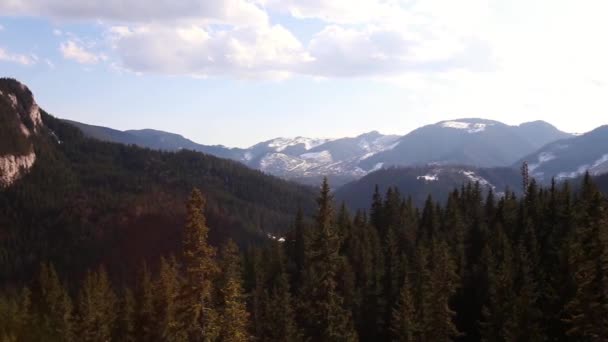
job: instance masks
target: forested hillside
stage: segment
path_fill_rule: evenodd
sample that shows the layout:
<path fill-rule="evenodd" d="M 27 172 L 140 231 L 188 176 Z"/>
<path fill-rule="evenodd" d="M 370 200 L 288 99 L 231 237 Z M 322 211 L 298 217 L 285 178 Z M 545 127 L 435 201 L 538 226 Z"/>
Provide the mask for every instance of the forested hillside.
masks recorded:
<path fill-rule="evenodd" d="M 451 193 L 445 207 L 429 200 L 421 211 L 391 187 L 384 196 L 375 193 L 369 213 L 359 211 L 351 215 L 344 207 L 336 209 L 327 182 L 321 190 L 314 224 L 305 224 L 300 214 L 294 218 L 294 231 L 284 243 L 273 241 L 238 253 L 238 247 L 229 241 L 218 251 L 208 243 L 208 234 L 216 229 L 206 222 L 203 212 L 205 201 L 199 190 L 193 191 L 188 202 L 181 250 L 174 256 L 164 255 L 157 269 L 141 265 L 134 288 L 120 281 L 110 281 L 104 268 L 88 272 L 82 281 L 72 278 L 68 283 L 62 270 L 46 263 L 41 265 L 39 280 L 24 288 L 5 288 L 0 303 L 0 336 L 9 340 L 160 341 L 446 341 L 450 340 L 473 341 L 578 341 L 605 340 L 608 302 L 605 296 L 607 277 L 604 271 L 608 261 L 608 203 L 587 175 L 578 193 L 571 193 L 568 184 L 541 189 L 533 180 L 522 198 L 509 192 L 499 199 L 490 194 L 484 198 L 478 183 Z"/>
<path fill-rule="evenodd" d="M 184 203 L 193 186 L 204 190 L 210 204 L 205 211 L 209 220 L 216 228 L 211 237 L 214 242 L 230 237 L 244 245 L 265 240 L 268 233 L 278 235 L 290 229 L 291 220 L 299 207 L 311 215 L 314 205 L 314 193 L 312 189 L 272 177 L 246 167 L 238 163 L 191 151 L 173 153 L 156 151 L 86 138 L 78 129 L 43 112 L 41 130 L 27 138 L 25 148 L 33 148 L 36 158 L 33 167 L 11 186 L 0 188 L 0 285 L 28 279 L 41 260 L 51 261 L 67 276 L 83 273 L 86 268 L 103 262 L 116 273 L 131 273 L 142 260 L 175 251 L 179 245 L 184 218 Z M 0 114 L 0 118 L 14 118 L 14 107 L 8 106 Z M 23 99 L 31 101 L 31 93 L 17 86 L 14 91 L 21 91 Z M 12 135 L 0 136 L 3 145 L 11 143 Z M 3 80 L 4 84 L 19 84 L 13 80 Z"/>

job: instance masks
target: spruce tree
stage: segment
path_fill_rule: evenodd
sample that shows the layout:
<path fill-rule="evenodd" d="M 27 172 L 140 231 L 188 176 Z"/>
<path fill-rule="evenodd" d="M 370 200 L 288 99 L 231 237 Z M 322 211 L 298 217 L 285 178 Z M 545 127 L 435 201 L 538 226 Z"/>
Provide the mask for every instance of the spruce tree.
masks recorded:
<path fill-rule="evenodd" d="M 172 342 L 186 341 L 187 337 L 182 329 L 177 317 L 179 306 L 178 302 L 180 286 L 180 276 L 178 266 L 175 259 L 172 255 L 169 259 L 161 257 L 159 276 L 156 285 L 156 290 L 158 294 L 157 303 L 158 306 L 157 313 L 161 316 L 157 319 L 160 324 L 158 329 L 160 337 L 163 341 Z"/>
<path fill-rule="evenodd" d="M 392 341 L 409 342 L 416 341 L 419 334 L 419 327 L 417 326 L 416 311 L 415 304 L 410 283 L 408 279 L 410 277 L 406 274 L 401 288 L 399 301 L 392 312 L 392 318 L 390 326 Z"/>
<path fill-rule="evenodd" d="M 79 322 L 79 340 L 89 342 L 102 342 L 111 340 L 116 328 L 115 324 L 117 320 L 117 299 L 104 268 L 100 267 L 97 271 L 93 272 L 89 271 L 86 276 L 80 293 L 78 305 L 80 321 Z"/>
<path fill-rule="evenodd" d="M 328 182 L 324 179 L 318 201 L 318 211 L 316 217 L 316 225 L 311 237 L 310 245 L 306 255 L 306 270 L 304 276 L 304 282 L 300 297 L 303 304 L 303 316 L 306 320 L 305 325 L 305 337 L 317 341 L 356 341 L 357 337 L 354 329 L 350 312 L 343 307 L 343 298 L 337 290 L 337 278 L 340 265 L 342 261 L 339 253 L 340 249 L 340 238 L 335 225 L 332 204 L 332 199 Z"/>
<path fill-rule="evenodd" d="M 141 268 L 137 285 L 136 302 L 138 304 L 137 309 L 137 316 L 136 325 L 138 333 L 141 339 L 148 341 L 152 341 L 156 339 L 156 333 L 158 328 L 157 315 L 155 308 L 155 296 L 154 285 L 151 273 L 146 263 L 144 262 Z"/>
<path fill-rule="evenodd" d="M 136 313 L 137 305 L 135 297 L 132 290 L 126 286 L 123 290 L 120 314 L 120 325 L 119 334 L 122 341 L 129 342 L 134 342 L 138 340 L 138 336 L 136 328 Z"/>
<path fill-rule="evenodd" d="M 271 260 L 274 270 L 274 276 L 269 285 L 271 291 L 265 309 L 266 324 L 264 335 L 261 340 L 272 342 L 293 341 L 299 341 L 301 337 L 296 324 L 292 297 L 289 290 L 289 282 L 285 267 L 285 262 L 282 247 L 279 242 L 273 242 L 272 247 Z"/>
<path fill-rule="evenodd" d="M 66 289 L 60 280 L 53 265 L 43 263 L 41 266 L 39 281 L 41 300 L 41 316 L 45 339 L 49 341 L 62 341 L 69 342 L 75 340 L 74 329 L 74 322 L 72 301 Z"/>
<path fill-rule="evenodd" d="M 241 342 L 249 340 L 248 328 L 249 324 L 249 315 L 246 309 L 246 305 L 244 300 L 241 275 L 241 262 L 238 248 L 232 240 L 229 240 L 223 247 L 221 251 L 221 261 L 222 277 L 219 285 L 221 301 L 220 336 L 220 341 L 231 342 Z"/>
<path fill-rule="evenodd" d="M 194 189 L 187 204 L 187 213 L 186 224 L 183 234 L 183 253 L 182 258 L 184 269 L 184 280 L 180 293 L 180 304 L 179 322 L 183 325 L 183 329 L 191 341 L 211 341 L 217 338 L 219 331 L 218 313 L 214 304 L 213 293 L 213 284 L 219 271 L 215 258 L 215 249 L 208 242 L 208 235 L 209 229 L 206 224 L 204 213 L 205 200 L 199 189 Z"/>

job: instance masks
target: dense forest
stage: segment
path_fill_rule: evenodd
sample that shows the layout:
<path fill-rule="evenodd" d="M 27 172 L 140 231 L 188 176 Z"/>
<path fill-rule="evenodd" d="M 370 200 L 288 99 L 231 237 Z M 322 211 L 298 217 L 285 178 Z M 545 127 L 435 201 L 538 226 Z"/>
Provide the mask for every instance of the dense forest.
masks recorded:
<path fill-rule="evenodd" d="M 599 341 L 608 339 L 608 202 L 587 174 L 575 193 L 568 183 L 542 188 L 533 181 L 524 181 L 524 196 L 508 192 L 503 196 L 483 195 L 479 184 L 469 184 L 452 192 L 444 206 L 429 197 L 421 211 L 392 187 L 384 195 L 374 192 L 371 209 L 352 214 L 343 206 L 336 207 L 327 181 L 320 189 L 314 223 L 305 221 L 301 212 L 294 217 L 293 229 L 283 242 L 274 240 L 241 250 L 228 238 L 218 250 L 207 240 L 214 227 L 205 222 L 205 197 L 195 188 L 188 201 L 181 250 L 174 255 L 165 255 L 154 265 L 141 264 L 136 281 L 112 281 L 103 265 L 76 280 L 65 276 L 59 268 L 47 263 L 40 264 L 38 280 L 25 287 L 6 287 L 0 302 L 0 337 L 5 341 L 352 341 Z"/>
<path fill-rule="evenodd" d="M 288 230 L 299 207 L 310 217 L 314 211 L 315 189 L 279 179 L 248 168 L 240 163 L 191 151 L 165 152 L 101 141 L 85 137 L 79 129 L 52 116 L 42 112 L 43 123 L 38 134 L 33 135 L 23 141 L 24 148 L 33 150 L 37 157 L 33 167 L 25 176 L 9 187 L 0 189 L 0 287 L 7 283 L 29 281 L 41 261 L 50 261 L 70 277 L 81 277 L 89 266 L 102 263 L 117 273 L 131 274 L 142 260 L 153 260 L 160 254 L 175 253 L 179 248 L 185 212 L 183 204 L 193 187 L 201 188 L 209 200 L 205 214 L 215 228 L 210 237 L 213 243 L 230 237 L 240 244 L 266 240 L 266 234 L 279 235 Z M 0 118 L 15 118 L 14 112 L 0 113 Z M 10 139 L 2 136 L 0 146 Z M 14 148 L 10 148 L 11 153 L 20 153 Z"/>

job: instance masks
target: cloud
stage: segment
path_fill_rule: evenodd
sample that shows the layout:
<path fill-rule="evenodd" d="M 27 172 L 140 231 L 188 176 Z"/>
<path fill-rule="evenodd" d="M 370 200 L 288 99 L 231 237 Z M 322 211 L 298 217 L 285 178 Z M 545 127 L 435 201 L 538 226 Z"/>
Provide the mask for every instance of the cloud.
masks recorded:
<path fill-rule="evenodd" d="M 0 47 L 0 62 L 7 62 L 14 63 L 26 66 L 33 65 L 38 62 L 38 57 L 33 54 L 28 55 L 11 53 Z"/>
<path fill-rule="evenodd" d="M 88 51 L 78 43 L 73 40 L 69 40 L 60 44 L 60 50 L 64 58 L 75 61 L 81 64 L 96 64 L 103 58 Z"/>
<path fill-rule="evenodd" d="M 57 29 L 53 29 L 53 35 L 58 36 L 62 36 L 63 32 L 61 30 Z"/>
<path fill-rule="evenodd" d="M 1 23 L 0 25 L 0 31 L 3 31 L 5 29 L 3 25 Z"/>
<path fill-rule="evenodd" d="M 388 18 L 394 17 L 396 13 L 404 12 L 399 0 L 395 0 L 291 0 L 258 0 L 264 7 L 282 12 L 287 13 L 296 18 L 305 19 L 313 18 L 322 20 L 326 22 L 333 23 L 347 24 L 362 23 L 379 22 Z"/>
<path fill-rule="evenodd" d="M 375 77 L 398 76 L 404 73 L 415 72 L 437 73 L 456 69 L 479 70 L 487 70 L 493 68 L 492 54 L 489 47 L 482 42 L 471 39 L 452 37 L 437 39 L 395 28 L 376 26 L 368 26 L 362 29 L 354 29 L 331 25 L 315 35 L 307 46 L 313 61 L 303 66 L 301 72 L 316 76 L 329 77 Z"/>
<path fill-rule="evenodd" d="M 241 25 L 255 25 L 267 22 L 267 14 L 256 5 L 247 0 L 182 0 L 178 1 L 164 0 L 153 1 L 143 0 L 77 0 L 22 0 L 18 1 L 0 1 L 0 12 L 6 15 L 14 15 L 37 16 L 77 20 L 104 20 L 114 22 L 168 22 L 183 21 L 231 23 Z"/>
<path fill-rule="evenodd" d="M 290 32 L 280 25 L 223 29 L 211 29 L 193 25 L 186 26 L 144 25 L 131 28 L 122 26 L 112 27 L 110 33 L 112 45 L 124 68 L 136 72 L 161 73 L 179 75 L 206 76 L 229 75 L 243 78 L 256 77 L 282 78 L 288 76 L 297 65 L 305 61 L 308 57 L 301 44 Z"/>

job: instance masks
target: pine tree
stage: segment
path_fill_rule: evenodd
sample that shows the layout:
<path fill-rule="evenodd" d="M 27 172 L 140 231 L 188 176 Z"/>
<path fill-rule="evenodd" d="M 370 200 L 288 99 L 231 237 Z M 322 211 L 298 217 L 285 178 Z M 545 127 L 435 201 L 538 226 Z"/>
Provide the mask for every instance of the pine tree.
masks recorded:
<path fill-rule="evenodd" d="M 390 328 L 393 341 L 406 342 L 416 341 L 419 333 L 416 318 L 416 310 L 411 286 L 408 278 L 410 277 L 406 274 L 401 288 L 399 302 L 393 310 L 392 313 L 391 327 Z"/>
<path fill-rule="evenodd" d="M 295 241 L 294 256 L 296 269 L 295 276 L 295 284 L 299 284 L 304 269 L 305 257 L 305 253 L 307 241 L 306 227 L 305 226 L 303 213 L 301 208 L 299 208 L 295 220 Z"/>
<path fill-rule="evenodd" d="M 282 247 L 278 242 L 273 242 L 271 258 L 274 270 L 274 276 L 271 282 L 271 292 L 265 310 L 266 314 L 265 333 L 261 340 L 270 342 L 295 341 L 300 341 L 300 335 L 295 320 L 295 316 L 292 299 L 289 289 L 289 283 L 288 276 L 285 269 L 285 264 Z"/>
<path fill-rule="evenodd" d="M 208 229 L 203 211 L 206 203 L 199 189 L 194 189 L 187 204 L 187 217 L 184 231 L 183 250 L 184 280 L 180 293 L 180 307 L 179 320 L 190 341 L 211 341 L 216 339 L 219 333 L 218 315 L 213 301 L 213 283 L 219 271 L 215 259 L 215 249 L 208 242 Z"/>
<path fill-rule="evenodd" d="M 430 283 L 430 306 L 427 307 L 428 326 L 429 330 L 425 334 L 430 341 L 446 341 L 452 338 L 461 335 L 456 327 L 454 321 L 456 314 L 450 307 L 451 298 L 456 294 L 459 279 L 447 245 L 444 241 L 436 242 L 434 240 L 432 248 L 432 267 Z"/>
<path fill-rule="evenodd" d="M 320 195 L 318 199 L 318 212 L 316 218 L 316 226 L 312 235 L 309 249 L 306 256 L 306 270 L 304 276 L 304 283 L 300 297 L 303 304 L 303 315 L 306 319 L 305 333 L 306 337 L 318 341 L 356 341 L 357 337 L 352 322 L 351 313 L 343 307 L 343 299 L 337 291 L 337 277 L 341 261 L 340 250 L 340 239 L 334 221 L 334 215 L 332 207 L 332 198 L 327 180 L 324 179 Z"/>
<path fill-rule="evenodd" d="M 117 298 L 113 291 L 105 269 L 102 266 L 97 272 L 88 272 L 85 278 L 79 298 L 78 306 L 80 318 L 79 325 L 79 336 L 80 340 L 88 342 L 102 342 L 111 340 L 115 329 L 115 325 L 117 318 Z"/>
<path fill-rule="evenodd" d="M 123 291 L 123 296 L 121 304 L 120 317 L 120 330 L 119 334 L 122 340 L 126 342 L 134 342 L 138 340 L 138 337 L 136 329 L 136 310 L 137 304 L 133 292 L 129 287 L 125 287 Z"/>
<path fill-rule="evenodd" d="M 249 340 L 248 328 L 249 324 L 249 317 L 243 296 L 241 273 L 241 263 L 238 248 L 232 240 L 229 240 L 224 246 L 221 251 L 222 277 L 220 284 L 221 310 L 221 317 L 220 340 L 227 342 L 240 342 Z"/>
<path fill-rule="evenodd" d="M 579 200 L 577 204 L 577 211 L 579 216 L 576 229 L 573 234 L 569 248 L 569 256 L 568 263 L 574 287 L 574 294 L 566 306 L 567 316 L 564 321 L 570 326 L 567 332 L 571 337 L 581 340 L 606 340 L 608 336 L 608 300 L 606 296 L 606 287 L 608 280 L 606 252 L 606 236 L 607 224 L 605 208 L 600 194 L 590 180 L 590 176 L 586 173 Z"/>
<path fill-rule="evenodd" d="M 488 286 L 488 297 L 483 309 L 483 319 L 480 323 L 481 333 L 482 340 L 487 342 L 496 341 L 515 341 L 516 331 L 515 302 L 517 296 L 514 287 L 514 278 L 513 259 L 511 243 L 500 226 L 496 228 L 496 238 L 493 247 L 487 246 L 484 248 L 483 257 L 486 261 L 486 270 Z"/>
<path fill-rule="evenodd" d="M 53 265 L 47 264 L 42 264 L 41 267 L 39 281 L 41 298 L 41 318 L 45 333 L 45 339 L 51 341 L 62 341 L 69 342 L 75 340 L 74 331 L 74 322 L 72 301 L 66 289 L 60 281 Z"/>
<path fill-rule="evenodd" d="M 168 259 L 161 257 L 159 277 L 157 281 L 156 288 L 158 295 L 158 309 L 156 310 L 160 316 L 158 320 L 160 324 L 159 329 L 159 335 L 163 341 L 172 342 L 186 341 L 187 337 L 182 329 L 177 317 L 178 311 L 178 302 L 180 286 L 180 278 L 178 266 L 175 258 L 172 256 Z"/>
<path fill-rule="evenodd" d="M 155 299 L 154 286 L 151 274 L 146 263 L 144 261 L 139 276 L 137 290 L 137 316 L 136 325 L 138 333 L 141 339 L 148 341 L 152 341 L 156 339 L 156 331 L 158 327 L 158 324 L 156 320 L 157 314 L 155 310 Z"/>

